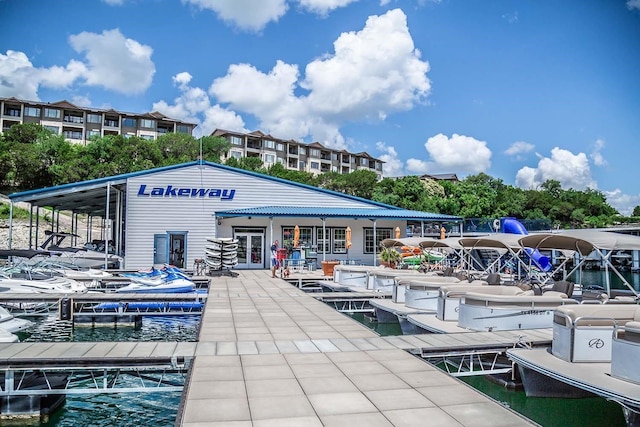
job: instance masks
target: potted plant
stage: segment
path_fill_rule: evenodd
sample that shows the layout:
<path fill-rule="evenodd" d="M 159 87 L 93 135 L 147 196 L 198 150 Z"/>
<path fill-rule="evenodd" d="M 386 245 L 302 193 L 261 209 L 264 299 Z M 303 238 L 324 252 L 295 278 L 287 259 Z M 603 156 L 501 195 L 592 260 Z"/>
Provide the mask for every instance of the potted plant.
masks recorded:
<path fill-rule="evenodd" d="M 382 249 L 378 256 L 382 265 L 392 268 L 396 268 L 397 264 L 398 264 L 402 261 L 402 257 L 401 253 L 396 250 L 395 248 L 391 247 L 387 247 Z"/>

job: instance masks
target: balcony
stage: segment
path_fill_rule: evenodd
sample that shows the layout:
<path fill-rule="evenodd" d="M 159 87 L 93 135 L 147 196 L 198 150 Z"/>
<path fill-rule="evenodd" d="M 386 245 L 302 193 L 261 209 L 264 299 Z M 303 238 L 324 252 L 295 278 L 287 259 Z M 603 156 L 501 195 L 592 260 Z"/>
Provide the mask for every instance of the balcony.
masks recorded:
<path fill-rule="evenodd" d="M 13 117 L 21 117 L 21 110 L 18 108 L 6 107 L 3 113 L 4 116 Z"/>
<path fill-rule="evenodd" d="M 84 122 L 84 117 L 80 116 L 66 115 L 63 118 L 63 122 L 77 124 L 83 124 Z"/>
<path fill-rule="evenodd" d="M 117 120 L 109 119 L 105 119 L 104 122 L 104 126 L 107 127 L 118 128 L 119 126 L 119 121 Z"/>

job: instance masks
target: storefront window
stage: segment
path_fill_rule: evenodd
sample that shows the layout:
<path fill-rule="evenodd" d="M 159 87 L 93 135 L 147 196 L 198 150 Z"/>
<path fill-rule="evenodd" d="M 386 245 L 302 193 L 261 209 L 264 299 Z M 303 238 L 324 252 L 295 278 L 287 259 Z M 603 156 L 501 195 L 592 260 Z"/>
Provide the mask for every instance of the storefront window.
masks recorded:
<path fill-rule="evenodd" d="M 374 253 L 374 232 L 373 228 L 364 228 L 364 253 Z M 385 239 L 391 238 L 392 234 L 392 228 L 376 228 L 376 238 L 375 242 L 376 252 L 380 252 L 380 242 Z"/>
<path fill-rule="evenodd" d="M 324 229 L 321 227 L 316 228 L 317 243 L 318 247 L 317 251 L 320 255 L 320 253 L 330 253 L 331 251 L 329 238 L 330 234 L 330 229 L 328 228 Z M 326 231 L 326 237 L 323 233 L 323 231 Z"/>
<path fill-rule="evenodd" d="M 333 253 L 346 253 L 346 228 L 336 228 L 332 230 L 333 232 Z"/>

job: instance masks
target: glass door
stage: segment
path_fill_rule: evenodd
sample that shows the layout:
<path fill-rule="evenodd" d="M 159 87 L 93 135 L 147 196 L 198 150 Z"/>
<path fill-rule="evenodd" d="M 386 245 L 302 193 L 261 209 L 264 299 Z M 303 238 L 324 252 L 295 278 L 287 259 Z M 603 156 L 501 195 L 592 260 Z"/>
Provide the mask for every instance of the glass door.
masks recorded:
<path fill-rule="evenodd" d="M 265 263 L 264 238 L 264 233 L 238 232 L 235 236 L 238 241 L 238 248 L 237 252 L 238 258 L 238 264 L 234 267 L 237 269 L 262 269 L 268 267 Z"/>

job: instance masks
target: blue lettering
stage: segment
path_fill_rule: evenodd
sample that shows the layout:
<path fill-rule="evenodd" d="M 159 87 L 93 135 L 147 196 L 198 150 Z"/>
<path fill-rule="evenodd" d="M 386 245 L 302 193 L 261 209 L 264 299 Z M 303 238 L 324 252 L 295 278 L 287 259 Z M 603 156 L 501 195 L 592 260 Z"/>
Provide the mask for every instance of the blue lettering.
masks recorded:
<path fill-rule="evenodd" d="M 194 188 L 192 189 L 191 190 L 191 197 L 203 197 L 206 195 L 207 191 L 207 190 L 202 188 L 198 189 Z"/>
<path fill-rule="evenodd" d="M 166 197 L 175 197 L 177 196 L 176 191 L 171 185 L 168 185 L 166 189 L 166 191 L 164 195 Z"/>
<path fill-rule="evenodd" d="M 145 192 L 146 188 L 146 185 L 142 184 L 140 187 L 137 195 L 140 197 L 140 196 L 144 196 L 148 197 L 150 195 Z"/>
<path fill-rule="evenodd" d="M 172 185 L 168 185 L 165 187 L 154 187 L 148 190 L 146 184 L 140 184 L 137 194 L 138 197 L 166 197 L 209 198 L 218 198 L 221 200 L 234 200 L 236 189 L 204 188 L 176 187 Z"/>

